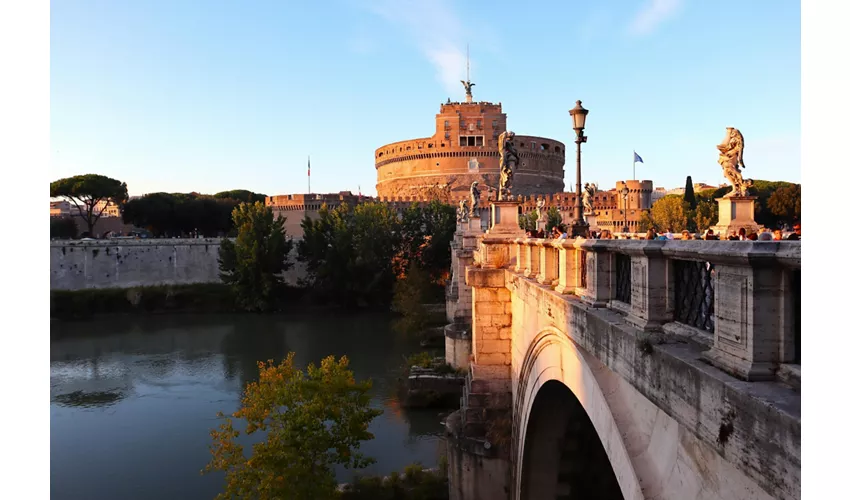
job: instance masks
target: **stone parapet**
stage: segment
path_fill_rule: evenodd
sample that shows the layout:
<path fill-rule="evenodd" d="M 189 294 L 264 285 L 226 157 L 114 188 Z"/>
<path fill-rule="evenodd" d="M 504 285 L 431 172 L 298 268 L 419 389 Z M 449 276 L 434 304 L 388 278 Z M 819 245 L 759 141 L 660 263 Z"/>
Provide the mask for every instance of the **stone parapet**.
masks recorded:
<path fill-rule="evenodd" d="M 653 333 L 648 334 L 624 321 L 621 313 L 611 309 L 593 307 L 580 297 L 564 295 L 509 271 L 507 285 L 516 304 L 523 304 L 528 311 L 546 311 L 533 317 L 514 317 L 515 342 L 522 338 L 521 330 L 532 336 L 543 327 L 555 326 L 584 353 L 621 378 L 663 412 L 699 439 L 700 455 L 695 459 L 706 468 L 702 474 L 716 466 L 709 461 L 708 450 L 722 457 L 775 498 L 799 498 L 801 475 L 801 397 L 799 391 L 779 382 L 746 382 L 700 360 L 705 347 L 698 342 L 670 342 Z M 522 346 L 516 347 L 512 364 L 520 365 L 526 354 Z M 624 407 L 623 412 L 634 411 Z"/>
<path fill-rule="evenodd" d="M 483 238 L 479 248 L 483 266 L 508 268 L 515 273 L 542 283 L 554 283 L 557 293 L 577 296 L 592 307 L 608 307 L 623 312 L 628 323 L 646 332 L 670 331 L 664 325 L 679 324 L 678 330 L 714 337 L 712 347 L 705 355 L 706 360 L 744 380 L 772 380 L 782 364 L 799 362 L 800 310 L 795 305 L 799 300 L 799 272 L 801 264 L 801 243 L 797 241 L 745 241 L 546 240 L 525 238 L 487 240 Z M 513 261 L 509 263 L 487 261 L 488 248 L 509 246 Z"/>

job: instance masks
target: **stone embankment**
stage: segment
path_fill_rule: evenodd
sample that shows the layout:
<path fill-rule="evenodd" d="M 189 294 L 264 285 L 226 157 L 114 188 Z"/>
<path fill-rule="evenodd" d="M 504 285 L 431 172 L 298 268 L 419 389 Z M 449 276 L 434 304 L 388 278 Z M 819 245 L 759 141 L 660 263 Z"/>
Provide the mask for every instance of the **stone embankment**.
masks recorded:
<path fill-rule="evenodd" d="M 439 364 L 434 367 L 425 368 L 417 366 L 411 367 L 402 390 L 402 406 L 410 408 L 445 407 L 455 408 L 459 406 L 465 380 L 465 375 L 452 370 L 448 371 L 444 369 L 447 365 Z"/>
<path fill-rule="evenodd" d="M 50 289 L 71 291 L 104 288 L 127 288 L 172 285 L 183 285 L 207 283 L 220 283 L 218 261 L 221 238 L 184 239 L 172 239 L 104 240 L 58 240 L 50 242 Z M 296 251 L 294 246 L 289 259 L 295 264 L 284 274 L 287 284 L 296 285 L 298 279 L 306 276 L 305 265 L 295 260 Z"/>

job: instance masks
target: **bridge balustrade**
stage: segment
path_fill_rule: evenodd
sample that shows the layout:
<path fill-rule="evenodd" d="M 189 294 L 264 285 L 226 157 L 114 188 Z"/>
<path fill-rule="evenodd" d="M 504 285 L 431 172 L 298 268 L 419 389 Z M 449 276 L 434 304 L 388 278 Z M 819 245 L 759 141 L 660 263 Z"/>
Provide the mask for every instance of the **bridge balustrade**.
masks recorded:
<path fill-rule="evenodd" d="M 482 247 L 495 245 L 509 249 L 510 270 L 552 288 L 554 292 L 574 297 L 594 307 L 608 307 L 624 314 L 626 322 L 643 331 L 654 331 L 688 338 L 706 345 L 705 360 L 745 380 L 769 380 L 774 378 L 781 364 L 800 364 L 800 309 L 801 244 L 797 241 L 740 242 L 732 241 L 562 240 L 521 238 L 510 240 L 483 238 Z M 508 267 L 489 263 L 487 267 Z"/>

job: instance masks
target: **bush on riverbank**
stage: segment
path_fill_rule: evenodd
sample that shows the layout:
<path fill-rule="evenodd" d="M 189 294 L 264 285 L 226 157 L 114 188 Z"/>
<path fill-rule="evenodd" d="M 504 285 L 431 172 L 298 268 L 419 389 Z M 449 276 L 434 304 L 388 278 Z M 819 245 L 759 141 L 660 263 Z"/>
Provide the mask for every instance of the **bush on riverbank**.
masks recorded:
<path fill-rule="evenodd" d="M 358 477 L 341 491 L 339 499 L 345 500 L 449 500 L 449 493 L 447 471 L 447 463 L 442 463 L 440 470 L 425 470 L 421 465 L 416 464 L 406 467 L 403 474 L 395 472 L 387 477 Z"/>
<path fill-rule="evenodd" d="M 232 217 L 238 234 L 235 240 L 225 239 L 221 242 L 219 258 L 220 275 L 223 282 L 231 286 L 237 303 L 243 310 L 265 312 L 275 309 L 280 289 L 285 286 L 282 273 L 291 267 L 292 263 L 288 262 L 288 256 L 293 245 L 292 240 L 287 237 L 284 225 L 286 217 L 275 217 L 270 207 L 258 201 L 253 204 L 240 204 L 233 210 Z"/>

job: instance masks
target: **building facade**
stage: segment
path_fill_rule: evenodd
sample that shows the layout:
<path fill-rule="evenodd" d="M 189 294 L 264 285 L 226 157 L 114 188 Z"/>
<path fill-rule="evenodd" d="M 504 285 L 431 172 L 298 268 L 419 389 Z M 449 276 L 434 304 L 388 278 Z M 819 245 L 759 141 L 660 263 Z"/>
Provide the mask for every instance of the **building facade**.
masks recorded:
<path fill-rule="evenodd" d="M 377 193 L 379 198 L 398 199 L 421 197 L 433 198 L 433 192 L 445 193 L 446 201 L 456 202 L 467 196 L 472 182 L 477 180 L 483 193 L 486 189 L 497 191 L 499 182 L 499 163 L 498 136 L 507 130 L 507 115 L 503 112 L 501 103 L 473 102 L 470 93 L 466 102 L 449 102 L 442 104 L 435 120 L 436 128 L 433 136 L 390 143 L 375 150 L 375 166 L 377 173 Z M 512 192 L 517 195 L 548 194 L 563 193 L 564 187 L 565 145 L 557 140 L 537 136 L 515 135 L 514 142 L 520 157 L 520 164 L 514 173 Z"/>

